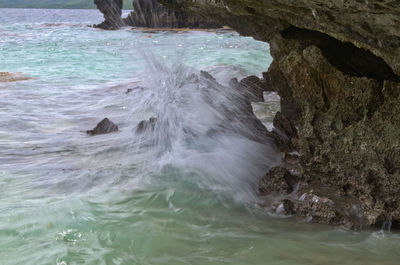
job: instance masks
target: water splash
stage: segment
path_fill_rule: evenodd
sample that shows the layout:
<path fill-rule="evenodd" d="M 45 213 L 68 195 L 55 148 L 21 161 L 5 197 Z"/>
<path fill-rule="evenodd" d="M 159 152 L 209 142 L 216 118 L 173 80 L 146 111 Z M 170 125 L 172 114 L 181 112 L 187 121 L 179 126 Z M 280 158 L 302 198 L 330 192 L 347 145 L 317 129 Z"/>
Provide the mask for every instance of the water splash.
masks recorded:
<path fill-rule="evenodd" d="M 222 85 L 207 72 L 198 72 L 185 66 L 181 63 L 166 64 L 151 56 L 146 56 L 148 70 L 143 78 L 142 88 L 134 90 L 130 95 L 133 117 L 139 113 L 147 113 L 147 118 L 154 117 L 151 121 L 147 121 L 149 126 L 143 126 L 143 121 L 139 131 L 135 131 L 131 145 L 133 152 L 142 152 L 149 149 L 153 151 L 146 162 L 146 170 L 162 170 L 166 167 L 174 167 L 185 173 L 181 176 L 191 176 L 194 172 L 197 184 L 210 189 L 223 190 L 236 193 L 241 191 L 248 197 L 254 195 L 254 188 L 260 179 L 271 166 L 277 162 L 278 157 L 270 146 L 270 140 L 266 135 L 266 129 L 254 115 L 246 92 L 239 89 Z"/>

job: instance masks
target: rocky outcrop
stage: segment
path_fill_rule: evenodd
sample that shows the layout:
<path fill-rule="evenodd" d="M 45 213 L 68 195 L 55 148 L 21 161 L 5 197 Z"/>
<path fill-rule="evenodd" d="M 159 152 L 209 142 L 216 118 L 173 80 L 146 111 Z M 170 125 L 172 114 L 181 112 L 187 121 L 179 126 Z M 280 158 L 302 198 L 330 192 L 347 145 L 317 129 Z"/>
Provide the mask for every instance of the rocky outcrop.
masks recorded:
<path fill-rule="evenodd" d="M 281 96 L 281 115 L 276 122 L 285 126 L 276 129 L 288 139 L 290 149 L 297 150 L 302 173 L 299 179 L 299 189 L 292 191 L 297 193 L 279 206 L 282 211 L 310 217 L 315 221 L 336 224 L 346 224 L 350 227 L 361 225 L 380 226 L 388 221 L 395 225 L 400 223 L 400 51 L 400 1 L 373 0 L 365 1 L 304 0 L 300 1 L 282 0 L 261 1 L 253 0 L 218 1 L 202 0 L 159 0 L 167 6 L 214 18 L 241 33 L 269 43 L 272 56 L 274 60 L 267 74 L 270 84 Z M 276 178 L 268 189 L 279 186 Z M 355 206 L 357 213 L 346 215 Z M 279 173 L 285 179 L 285 174 Z"/>
<path fill-rule="evenodd" d="M 93 136 L 95 135 L 106 134 L 114 132 L 116 132 L 119 130 L 117 125 L 116 125 L 111 121 L 107 118 L 105 118 L 99 123 L 97 125 L 94 129 L 86 131 L 86 133 Z"/>
<path fill-rule="evenodd" d="M 23 74 L 18 72 L 14 73 L 4 72 L 0 72 L 0 83 L 3 82 L 12 82 L 23 81 L 32 79 L 34 78 L 24 76 Z"/>
<path fill-rule="evenodd" d="M 159 3 L 157 0 L 133 0 L 133 12 L 123 21 L 128 25 L 136 27 L 165 28 L 218 28 L 222 27 L 222 25 L 214 20 L 200 15 L 191 14 L 184 11 L 178 11 L 167 8 Z"/>
<path fill-rule="evenodd" d="M 138 134 L 142 133 L 146 131 L 154 131 L 157 122 L 157 118 L 153 117 L 152 117 L 148 119 L 150 120 L 143 120 L 139 122 L 136 129 L 136 133 Z"/>
<path fill-rule="evenodd" d="M 119 28 L 124 25 L 122 18 L 122 14 L 123 0 L 94 0 L 94 2 L 99 10 L 103 13 L 105 21 L 100 24 L 93 26 L 100 28 L 108 30 L 114 30 Z"/>

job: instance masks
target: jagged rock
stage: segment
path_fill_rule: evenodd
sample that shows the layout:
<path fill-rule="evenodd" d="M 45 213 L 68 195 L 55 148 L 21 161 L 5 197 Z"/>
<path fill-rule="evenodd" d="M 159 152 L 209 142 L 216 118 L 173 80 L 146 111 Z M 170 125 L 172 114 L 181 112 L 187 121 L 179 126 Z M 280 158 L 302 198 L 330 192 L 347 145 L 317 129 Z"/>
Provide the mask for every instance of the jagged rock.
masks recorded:
<path fill-rule="evenodd" d="M 263 95 L 264 91 L 272 91 L 273 89 L 269 81 L 269 79 L 265 79 L 265 78 L 261 79 L 256 76 L 248 76 L 240 81 L 240 86 L 248 92 L 250 100 L 253 102 L 261 102 L 264 100 Z"/>
<path fill-rule="evenodd" d="M 234 89 L 239 90 L 241 89 L 241 86 L 237 78 L 234 78 L 229 81 L 229 86 Z"/>
<path fill-rule="evenodd" d="M 297 130 L 287 117 L 284 116 L 281 112 L 277 112 L 274 118 L 273 124 L 276 129 L 277 129 L 286 135 L 290 139 L 297 136 Z"/>
<path fill-rule="evenodd" d="M 359 202 L 367 225 L 380 226 L 388 220 L 400 223 L 400 169 L 397 165 L 400 160 L 400 25 L 400 2 L 375 0 L 363 1 L 352 0 L 346 1 L 325 0 L 305 1 L 279 0 L 268 1 L 248 0 L 227 1 L 189 0 L 158 0 L 173 8 L 215 18 L 224 24 L 230 26 L 243 35 L 250 36 L 270 43 L 270 51 L 274 60 L 269 69 L 268 74 L 271 85 L 281 97 L 281 113 L 298 129 L 296 143 L 303 171 L 303 181 L 315 185 L 327 185 L 340 192 L 342 197 L 355 197 Z M 338 208 L 336 200 L 326 196 L 335 203 L 334 210 L 329 201 L 316 208 L 314 218 L 324 222 L 338 224 L 347 218 L 340 218 L 343 214 L 334 213 Z M 341 201 L 342 209 L 352 205 L 350 201 Z"/>
<path fill-rule="evenodd" d="M 267 91 L 272 92 L 276 91 L 274 87 L 273 86 L 270 75 L 269 76 L 269 72 L 264 72 L 262 73 L 263 79 L 261 80 L 263 83 L 263 87 L 264 91 Z"/>
<path fill-rule="evenodd" d="M 271 132 L 267 132 L 267 135 L 273 139 L 276 150 L 280 152 L 292 152 L 294 149 L 290 138 L 286 135 L 279 131 L 275 129 L 274 128 Z"/>
<path fill-rule="evenodd" d="M 270 169 L 266 176 L 261 180 L 259 187 L 259 191 L 263 194 L 288 194 L 293 192 L 295 185 L 298 183 L 299 179 L 298 177 L 293 175 L 285 168 L 278 166 Z"/>
<path fill-rule="evenodd" d="M 86 133 L 93 136 L 94 135 L 106 134 L 118 131 L 118 126 L 116 125 L 111 121 L 107 118 L 105 118 L 99 123 L 97 125 L 94 129 L 90 130 L 89 129 Z"/>
<path fill-rule="evenodd" d="M 250 76 L 245 78 L 240 81 L 240 85 L 248 92 L 250 99 L 250 101 L 255 102 L 259 102 L 263 101 L 263 91 L 264 91 L 261 80 L 256 76 Z"/>
<path fill-rule="evenodd" d="M 124 25 L 122 18 L 122 14 L 123 0 L 94 0 L 94 2 L 99 10 L 103 13 L 105 21 L 100 24 L 93 26 L 100 28 L 108 30 L 114 30 L 118 29 Z"/>
<path fill-rule="evenodd" d="M 295 146 L 297 135 L 297 130 L 290 120 L 285 117 L 281 112 L 277 112 L 273 122 L 274 127 L 272 131 L 267 134 L 274 139 L 275 146 L 279 152 L 290 152 L 295 150 Z"/>
<path fill-rule="evenodd" d="M 123 20 L 128 25 L 136 27 L 165 28 L 202 28 L 206 29 L 215 28 L 220 28 L 223 26 L 218 22 L 214 21 L 213 19 L 204 17 L 199 15 L 190 14 L 184 11 L 175 11 L 164 6 L 156 0 L 133 0 L 133 10 L 128 17 Z"/>
<path fill-rule="evenodd" d="M 157 118 L 153 117 L 152 117 L 148 120 L 143 120 L 139 122 L 137 127 L 136 132 L 137 133 L 139 134 L 144 132 L 145 131 L 150 130 L 154 130 L 157 120 Z"/>
<path fill-rule="evenodd" d="M 293 175 L 295 175 L 301 177 L 303 174 L 303 170 L 300 161 L 300 156 L 297 154 L 291 153 L 287 153 L 287 151 L 283 157 L 281 166 L 285 168 Z"/>
<path fill-rule="evenodd" d="M 296 213 L 295 206 L 295 205 L 292 201 L 288 199 L 284 199 L 282 202 L 283 212 L 286 215 L 292 215 Z"/>

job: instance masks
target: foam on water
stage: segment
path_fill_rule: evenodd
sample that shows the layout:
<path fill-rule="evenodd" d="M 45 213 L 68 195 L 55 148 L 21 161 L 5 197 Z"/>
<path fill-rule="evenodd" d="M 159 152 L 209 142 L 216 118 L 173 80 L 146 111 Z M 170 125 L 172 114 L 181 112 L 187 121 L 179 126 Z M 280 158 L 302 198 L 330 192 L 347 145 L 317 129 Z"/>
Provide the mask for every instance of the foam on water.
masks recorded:
<path fill-rule="evenodd" d="M 130 103 L 132 115 L 136 117 L 138 113 L 147 113 L 157 119 L 154 130 L 150 129 L 133 135 L 132 148 L 139 150 L 146 148 L 156 149 L 157 156 L 149 158 L 146 169 L 159 170 L 167 166 L 173 166 L 184 172 L 185 177 L 191 173 L 196 173 L 196 182 L 211 189 L 223 190 L 228 189 L 238 197 L 238 191 L 246 191 L 247 195 L 254 194 L 254 188 L 259 180 L 272 165 L 278 161 L 280 156 L 272 150 L 270 140 L 265 134 L 265 130 L 253 115 L 244 92 L 228 86 L 224 86 L 206 72 L 200 73 L 185 66 L 181 63 L 169 64 L 163 63 L 152 56 L 147 56 L 148 69 L 142 78 L 141 88 L 133 90 L 130 94 Z M 219 75 L 220 80 L 224 80 L 227 76 Z"/>

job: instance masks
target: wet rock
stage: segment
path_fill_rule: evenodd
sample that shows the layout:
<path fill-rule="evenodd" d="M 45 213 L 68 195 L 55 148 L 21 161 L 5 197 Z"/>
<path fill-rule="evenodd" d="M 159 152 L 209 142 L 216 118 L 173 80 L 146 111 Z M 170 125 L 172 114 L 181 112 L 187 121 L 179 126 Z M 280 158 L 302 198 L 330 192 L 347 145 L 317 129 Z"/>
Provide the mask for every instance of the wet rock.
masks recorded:
<path fill-rule="evenodd" d="M 284 199 L 282 202 L 283 212 L 286 215 L 292 215 L 296 213 L 295 209 L 295 205 L 292 201 L 288 199 Z"/>
<path fill-rule="evenodd" d="M 303 182 L 301 182 L 299 191 L 291 194 L 282 199 L 277 198 L 277 200 L 273 201 L 270 206 L 272 210 L 281 215 L 294 215 L 303 219 L 304 221 L 317 223 L 343 226 L 344 228 L 351 229 L 360 229 L 365 226 L 366 222 L 361 206 L 361 203 L 354 197 L 345 195 L 337 189 L 333 187 L 313 187 Z"/>
<path fill-rule="evenodd" d="M 241 88 L 241 86 L 237 78 L 234 78 L 229 81 L 229 86 L 234 89 L 236 90 L 240 90 Z"/>
<path fill-rule="evenodd" d="M 118 29 L 124 25 L 122 18 L 122 14 L 123 0 L 94 0 L 94 2 L 99 10 L 103 13 L 105 21 L 100 24 L 96 25 L 94 25 L 94 27 L 101 28 L 107 30 L 114 30 Z"/>
<path fill-rule="evenodd" d="M 216 80 L 211 74 L 206 71 L 200 71 L 200 76 L 203 78 L 207 79 L 211 81 L 216 82 Z"/>
<path fill-rule="evenodd" d="M 363 213 L 360 201 L 355 197 L 346 195 L 339 189 L 335 187 L 308 187 L 305 185 L 307 191 L 301 190 L 299 192 L 299 197 L 294 202 L 294 211 L 297 215 L 307 217 L 309 222 L 310 221 L 335 225 L 341 225 L 350 229 L 359 229 L 366 225 L 367 221 Z"/>
<path fill-rule="evenodd" d="M 249 76 L 241 80 L 239 84 L 242 89 L 248 92 L 249 100 L 253 102 L 260 102 L 264 101 L 263 94 L 266 91 L 273 91 L 273 88 L 269 78 L 268 73 L 263 73 L 264 76 L 261 80 L 259 77 L 255 76 Z"/>
<path fill-rule="evenodd" d="M 283 115 L 282 112 L 277 112 L 274 118 L 273 124 L 275 128 L 284 134 L 289 138 L 297 137 L 297 130 L 294 125 L 290 122 L 290 120 Z"/>
<path fill-rule="evenodd" d="M 289 194 L 293 192 L 296 184 L 298 183 L 299 179 L 298 177 L 293 175 L 285 168 L 278 166 L 270 169 L 266 176 L 262 179 L 260 183 L 259 188 L 260 193 L 265 195 L 270 194 Z"/>
<path fill-rule="evenodd" d="M 139 86 L 135 86 L 137 87 L 129 88 L 126 90 L 126 94 L 128 94 L 136 90 L 143 90 L 146 88 Z"/>
<path fill-rule="evenodd" d="M 260 81 L 264 84 L 262 84 L 264 91 L 273 92 L 277 91 L 276 90 L 273 86 L 273 84 L 271 78 L 269 74 L 269 72 L 264 72 L 262 73 L 263 79 Z"/>
<path fill-rule="evenodd" d="M 143 120 L 139 122 L 137 126 L 136 133 L 140 134 L 148 130 L 154 130 L 157 120 L 157 118 L 153 117 L 152 117 L 148 120 Z"/>
<path fill-rule="evenodd" d="M 279 152 L 292 152 L 294 149 L 290 138 L 286 135 L 279 131 L 280 130 L 273 129 L 270 133 L 268 130 L 267 135 L 273 139 L 273 143 L 275 147 L 275 149 Z"/>
<path fill-rule="evenodd" d="M 89 129 L 86 133 L 93 136 L 95 135 L 106 134 L 118 131 L 118 126 L 116 125 L 111 121 L 107 118 L 105 118 L 99 123 L 97 125 L 94 129 L 90 130 Z"/>
<path fill-rule="evenodd" d="M 285 117 L 281 112 L 277 112 L 274 118 L 273 123 L 274 127 L 272 131 L 267 134 L 274 139 L 274 143 L 277 150 L 281 152 L 291 152 L 296 150 L 295 146 L 297 135 L 297 131 L 296 127 L 292 124 L 290 120 Z"/>
<path fill-rule="evenodd" d="M 263 94 L 264 88 L 263 88 L 261 80 L 256 76 L 250 76 L 245 78 L 240 81 L 240 85 L 249 93 L 250 101 L 255 102 L 259 102 L 263 101 Z"/>
<path fill-rule="evenodd" d="M 292 153 L 288 153 L 286 152 L 283 158 L 281 166 L 285 168 L 293 175 L 295 175 L 301 177 L 303 174 L 303 170 L 301 164 L 300 157 L 298 154 Z"/>

